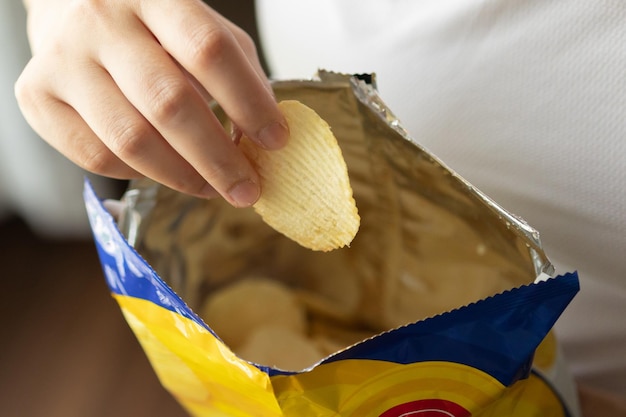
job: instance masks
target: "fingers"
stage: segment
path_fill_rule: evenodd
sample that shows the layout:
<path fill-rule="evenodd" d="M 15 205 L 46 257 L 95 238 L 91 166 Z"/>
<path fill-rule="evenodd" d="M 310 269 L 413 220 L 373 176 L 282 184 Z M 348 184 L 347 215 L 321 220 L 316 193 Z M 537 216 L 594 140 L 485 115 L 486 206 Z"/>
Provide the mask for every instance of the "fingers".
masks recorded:
<path fill-rule="evenodd" d="M 212 112 L 208 102 L 215 98 L 238 129 L 267 149 L 276 149 L 285 145 L 288 135 L 285 121 L 278 108 L 249 36 L 198 0 L 160 0 L 110 1 L 86 0 L 69 3 L 68 8 L 47 19 L 57 21 L 50 35 L 40 34 L 41 44 L 16 85 L 16 94 L 24 115 L 39 134 L 69 158 L 87 170 L 110 177 L 129 178 L 144 175 L 179 191 L 204 197 L 220 194 L 235 206 L 250 206 L 258 199 L 260 191 L 258 174 L 237 147 L 237 142 L 224 129 Z M 40 19 L 48 15 L 38 13 Z"/>
<path fill-rule="evenodd" d="M 278 108 L 254 52 L 251 59 L 247 54 L 254 48 L 251 40 L 239 30 L 234 30 L 233 25 L 199 1 L 181 2 L 177 0 L 161 0 L 160 6 L 172 12 L 166 15 L 157 12 L 157 8 L 142 8 L 140 17 L 164 48 L 194 76 L 206 90 L 222 107 L 234 123 L 248 136 L 259 144 L 269 149 L 276 149 L 284 146 L 288 138 L 288 131 L 286 123 Z"/>
<path fill-rule="evenodd" d="M 237 148 L 223 127 L 215 117 L 205 100 L 190 81 L 187 76 L 164 50 L 154 40 L 149 33 L 138 26 L 130 26 L 125 35 L 126 42 L 113 44 L 101 53 L 99 58 L 117 86 L 124 92 L 125 97 L 132 105 L 123 106 L 117 102 L 109 106 L 113 118 L 120 118 L 136 109 L 135 121 L 142 115 L 148 123 L 140 129 L 145 129 L 150 125 L 155 126 L 152 132 L 140 130 L 138 137 L 132 138 L 132 142 L 124 141 L 122 145 L 132 144 L 131 150 L 122 156 L 124 160 L 140 162 L 142 167 L 130 164 L 153 178 L 166 183 L 162 174 L 173 176 L 176 181 L 183 181 L 186 177 L 176 169 L 182 165 L 171 159 L 174 154 L 186 162 L 232 204 L 239 206 L 249 206 L 258 199 L 260 192 L 258 176 L 248 160 Z M 147 171 L 154 161 L 159 161 L 164 172 Z M 142 153 L 148 143 L 152 148 L 148 157 Z M 141 56 L 137 55 L 136 50 L 142 50 Z M 177 184 L 175 188 L 180 189 L 183 184 Z M 145 156 L 145 163 L 140 157 Z"/>
<path fill-rule="evenodd" d="M 80 116 L 73 108 L 49 94 L 43 93 L 44 89 L 33 88 L 31 79 L 35 78 L 30 75 L 28 66 L 16 83 L 16 96 L 25 117 L 33 129 L 53 147 L 62 153 L 73 162 L 85 170 L 101 175 L 122 179 L 136 178 L 141 176 L 138 172 L 131 168 L 106 147 L 87 125 Z"/>
<path fill-rule="evenodd" d="M 76 67 L 74 72 L 67 74 L 73 88 L 62 88 L 63 83 L 48 85 L 38 81 L 28 66 L 16 84 L 16 95 L 25 116 L 33 128 L 51 145 L 79 166 L 91 172 L 114 178 L 126 179 L 147 176 L 165 185 L 182 192 L 206 198 L 214 197 L 219 194 L 179 155 L 165 142 L 155 130 L 128 102 L 114 86 L 110 76 L 99 67 L 93 66 L 88 71 Z"/>
<path fill-rule="evenodd" d="M 262 66 L 254 42 L 250 36 L 250 35 L 227 19 L 220 15 L 218 15 L 222 22 L 231 32 L 237 41 L 238 44 L 241 48 L 259 76 L 264 86 L 268 91 L 273 98 L 274 96 L 274 92 Z"/>
<path fill-rule="evenodd" d="M 211 197 L 216 195 L 213 189 L 203 177 L 190 163 L 165 140 L 161 134 L 128 100 L 120 91 L 111 76 L 100 67 L 95 65 L 88 71 L 77 71 L 72 78 L 73 88 L 56 91 L 57 96 L 73 106 L 96 136 L 100 138 L 106 147 L 129 166 L 143 175 L 181 192 L 203 197 Z"/>

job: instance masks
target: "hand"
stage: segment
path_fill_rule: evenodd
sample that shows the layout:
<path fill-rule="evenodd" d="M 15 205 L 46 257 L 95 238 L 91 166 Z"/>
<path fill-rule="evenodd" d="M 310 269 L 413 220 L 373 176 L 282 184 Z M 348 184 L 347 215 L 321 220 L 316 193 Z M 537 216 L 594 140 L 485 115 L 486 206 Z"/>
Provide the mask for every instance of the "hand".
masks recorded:
<path fill-rule="evenodd" d="M 258 199 L 260 191 L 258 175 L 210 110 L 209 101 L 215 99 L 239 129 L 261 146 L 270 149 L 281 148 L 289 138 L 286 123 L 277 106 L 267 79 L 260 65 L 253 42 L 247 34 L 199 0 L 29 0 L 28 5 L 28 30 L 33 56 L 16 83 L 16 96 L 24 116 L 38 134 L 76 164 L 94 173 L 115 178 L 132 178 L 146 176 L 181 192 L 204 197 L 222 196 L 235 206 L 249 206 Z"/>

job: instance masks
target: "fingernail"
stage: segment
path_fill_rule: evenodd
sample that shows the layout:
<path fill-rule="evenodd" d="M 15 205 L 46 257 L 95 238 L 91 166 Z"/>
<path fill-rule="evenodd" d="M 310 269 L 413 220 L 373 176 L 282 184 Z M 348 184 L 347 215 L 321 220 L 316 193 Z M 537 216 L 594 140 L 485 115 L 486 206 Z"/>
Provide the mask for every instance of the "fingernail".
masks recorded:
<path fill-rule="evenodd" d="M 255 183 L 249 180 L 244 180 L 236 184 L 228 191 L 228 195 L 237 207 L 247 207 L 253 205 L 258 199 L 260 195 L 260 187 Z"/>
<path fill-rule="evenodd" d="M 257 135 L 257 139 L 265 148 L 270 149 L 277 149 L 281 148 L 286 144 L 289 137 L 289 131 L 286 123 L 273 122 L 260 130 Z"/>

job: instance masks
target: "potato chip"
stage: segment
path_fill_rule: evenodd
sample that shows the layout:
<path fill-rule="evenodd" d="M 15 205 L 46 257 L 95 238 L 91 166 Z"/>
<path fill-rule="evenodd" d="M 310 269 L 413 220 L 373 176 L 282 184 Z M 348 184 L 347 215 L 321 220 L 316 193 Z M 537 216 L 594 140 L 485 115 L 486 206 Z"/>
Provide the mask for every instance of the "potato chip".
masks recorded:
<path fill-rule="evenodd" d="M 236 350 L 237 355 L 246 360 L 259 364 L 278 368 L 283 370 L 294 371 L 298 371 L 311 366 L 323 358 L 325 354 L 317 348 L 315 344 L 305 336 L 290 329 L 281 326 L 269 325 L 259 328 L 251 334 L 245 344 Z"/>
<path fill-rule="evenodd" d="M 237 282 L 211 294 L 206 300 L 199 313 L 207 323 L 229 347 L 234 348 L 242 345 L 251 333 L 260 327 L 271 325 L 285 328 L 292 332 L 304 334 L 307 326 L 304 308 L 298 302 L 296 298 L 286 286 L 276 281 L 261 277 L 247 277 Z"/>
<path fill-rule="evenodd" d="M 289 100 L 278 103 L 285 117 L 290 131 L 290 140 L 284 148 L 270 151 L 262 149 L 245 136 L 241 138 L 240 147 L 260 174 L 262 190 L 260 198 L 254 206 L 265 222 L 276 230 L 305 247 L 315 250 L 327 251 L 350 245 L 360 226 L 360 219 L 349 180 L 347 168 L 340 147 L 328 124 L 313 110 L 298 101 Z"/>

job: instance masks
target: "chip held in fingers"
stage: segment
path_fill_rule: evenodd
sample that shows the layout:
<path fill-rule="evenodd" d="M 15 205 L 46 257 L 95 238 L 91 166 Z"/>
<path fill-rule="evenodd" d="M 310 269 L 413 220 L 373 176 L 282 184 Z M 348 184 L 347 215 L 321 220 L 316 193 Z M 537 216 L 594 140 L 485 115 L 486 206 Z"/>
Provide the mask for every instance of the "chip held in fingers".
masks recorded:
<path fill-rule="evenodd" d="M 261 195 L 254 208 L 268 225 L 306 248 L 318 251 L 328 251 L 350 245 L 360 226 L 360 219 L 349 180 L 347 167 L 336 139 L 329 126 L 315 111 L 298 101 L 286 100 L 278 104 L 286 119 L 290 133 L 290 139 L 286 146 L 279 150 L 264 150 L 246 137 L 242 137 L 239 146 L 258 171 L 261 178 Z"/>

